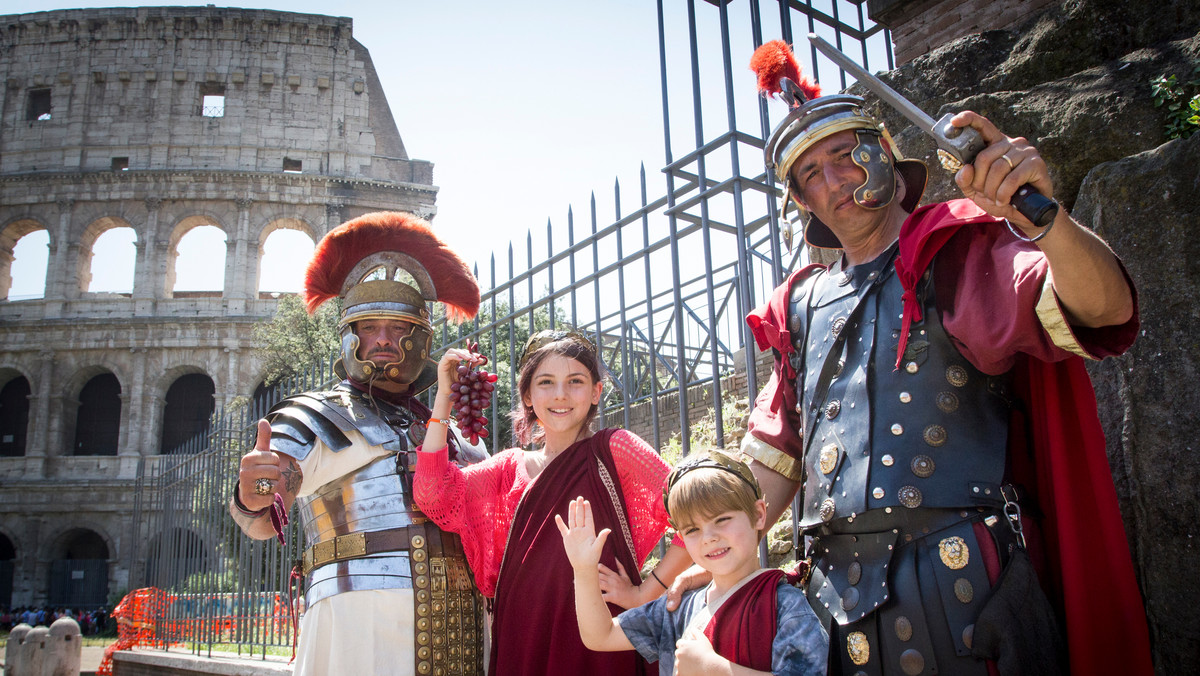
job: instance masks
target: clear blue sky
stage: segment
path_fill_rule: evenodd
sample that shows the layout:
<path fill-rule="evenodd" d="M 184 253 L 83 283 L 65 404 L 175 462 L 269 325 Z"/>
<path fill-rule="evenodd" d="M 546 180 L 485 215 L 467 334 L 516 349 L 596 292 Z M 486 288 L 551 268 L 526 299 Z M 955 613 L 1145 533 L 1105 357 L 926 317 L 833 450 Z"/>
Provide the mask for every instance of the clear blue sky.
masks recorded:
<path fill-rule="evenodd" d="M 467 259 L 484 263 L 492 251 L 503 252 L 513 237 L 523 243 L 527 229 L 543 234 L 548 217 L 564 224 L 568 206 L 574 204 L 577 216 L 587 213 L 590 191 L 598 191 L 601 206 L 610 212 L 612 183 L 619 177 L 632 201 L 641 161 L 653 179 L 663 164 L 656 12 L 651 0 L 538 0 L 437 2 L 406 0 L 391 2 L 317 2 L 310 0 L 261 0 L 236 6 L 347 16 L 354 20 L 354 36 L 370 51 L 409 156 L 435 163 L 434 182 L 440 187 L 435 224 Z M 0 1 L 0 15 L 73 8 L 148 5 L 205 5 L 201 2 Z M 188 275 L 181 260 L 180 283 Z M 16 279 L 12 295 L 21 295 Z"/>

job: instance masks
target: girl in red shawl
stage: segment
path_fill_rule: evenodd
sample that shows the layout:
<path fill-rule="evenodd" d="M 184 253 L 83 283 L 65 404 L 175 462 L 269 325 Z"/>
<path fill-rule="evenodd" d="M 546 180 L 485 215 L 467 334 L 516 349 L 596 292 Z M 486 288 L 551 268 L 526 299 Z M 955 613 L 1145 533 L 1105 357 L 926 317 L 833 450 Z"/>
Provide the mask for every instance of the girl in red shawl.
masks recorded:
<path fill-rule="evenodd" d="M 672 546 L 647 583 L 633 586 L 624 572 L 637 571 L 666 528 L 668 516 L 660 498 L 670 469 L 646 442 L 626 430 L 590 431 L 604 389 L 596 347 L 578 332 L 550 330 L 532 335 L 519 362 L 518 388 L 520 396 L 514 416 L 515 430 L 522 444 L 534 443 L 534 450 L 510 449 L 464 469 L 447 460 L 445 420 L 451 409 L 449 393 L 457 378 L 457 365 L 473 360 L 471 352 L 449 349 L 439 363 L 439 385 L 425 442 L 419 453 L 414 490 L 417 505 L 442 529 L 459 533 L 479 590 L 493 601 L 489 673 L 496 674 L 599 676 L 646 673 L 646 663 L 633 651 L 597 653 L 583 647 L 576 622 L 572 570 L 553 516 L 566 513 L 570 501 L 580 495 L 591 502 L 597 528 L 610 528 L 614 534 L 602 551 L 599 568 L 603 595 L 613 615 L 658 597 L 691 560 L 679 542 Z"/>

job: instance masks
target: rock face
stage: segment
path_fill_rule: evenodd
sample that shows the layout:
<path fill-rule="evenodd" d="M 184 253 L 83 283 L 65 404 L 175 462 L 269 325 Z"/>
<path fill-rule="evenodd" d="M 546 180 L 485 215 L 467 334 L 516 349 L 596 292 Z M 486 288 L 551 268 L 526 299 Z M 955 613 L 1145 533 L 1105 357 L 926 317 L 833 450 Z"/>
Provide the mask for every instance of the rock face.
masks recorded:
<path fill-rule="evenodd" d="M 1193 426 L 1200 403 L 1198 354 L 1200 345 L 1200 242 L 1193 233 L 1200 207 L 1200 139 L 1200 132 L 1187 139 L 1172 141 L 1156 149 L 1096 167 L 1083 182 L 1074 215 L 1104 237 L 1123 260 L 1138 285 L 1143 334 L 1128 354 L 1092 366 L 1091 370 L 1107 438 L 1109 456 L 1146 605 L 1159 673 L 1195 673 L 1200 663 L 1200 638 L 1193 629 L 1200 625 L 1200 504 L 1196 487 L 1200 482 L 1200 444 Z"/>
<path fill-rule="evenodd" d="M 988 32 L 960 39 L 911 62 L 883 78 L 936 118 L 945 112 L 972 109 L 992 119 L 1006 134 L 1027 136 L 1041 150 L 1051 169 L 1059 201 L 1105 238 L 1124 261 L 1139 290 L 1143 335 L 1128 355 L 1091 366 L 1131 551 L 1147 606 L 1157 673 L 1196 673 L 1200 668 L 1200 562 L 1196 540 L 1199 525 L 1200 444 L 1193 429 L 1200 398 L 1196 384 L 1200 371 L 1200 243 L 1193 229 L 1200 208 L 1200 134 L 1165 144 L 1165 113 L 1153 105 L 1149 82 L 1157 76 L 1172 73 L 1186 81 L 1200 62 L 1200 3 L 1189 0 L 1137 4 L 1111 0 L 1074 0 L 1061 3 L 1017 30 Z M 906 154 L 923 158 L 931 168 L 927 202 L 961 196 L 948 173 L 939 168 L 931 142 L 898 115 L 868 96 L 869 106 L 882 115 Z"/>

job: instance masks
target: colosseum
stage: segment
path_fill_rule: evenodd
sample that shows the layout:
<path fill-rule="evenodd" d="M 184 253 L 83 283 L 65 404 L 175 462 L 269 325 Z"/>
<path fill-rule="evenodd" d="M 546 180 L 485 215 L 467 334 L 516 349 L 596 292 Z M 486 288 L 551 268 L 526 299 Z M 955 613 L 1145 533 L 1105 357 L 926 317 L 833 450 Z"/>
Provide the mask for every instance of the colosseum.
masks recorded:
<path fill-rule="evenodd" d="M 315 241 L 336 224 L 371 210 L 402 209 L 432 217 L 436 195 L 430 162 L 408 158 L 367 49 L 353 38 L 351 19 L 263 10 L 218 9 L 211 6 L 51 11 L 0 17 L 0 98 L 0 605 L 96 606 L 130 585 L 137 476 L 203 426 L 210 412 L 262 385 L 262 367 L 251 346 L 251 326 L 272 315 L 278 300 L 261 285 L 263 251 L 278 233 L 297 231 Z M 186 237 L 203 228 L 224 239 L 224 260 L 210 262 L 215 290 L 177 289 L 175 268 Z M 128 290 L 94 290 L 98 241 L 122 232 L 133 249 Z M 15 267 L 44 241 L 47 249 L 41 293 L 12 294 Z"/>

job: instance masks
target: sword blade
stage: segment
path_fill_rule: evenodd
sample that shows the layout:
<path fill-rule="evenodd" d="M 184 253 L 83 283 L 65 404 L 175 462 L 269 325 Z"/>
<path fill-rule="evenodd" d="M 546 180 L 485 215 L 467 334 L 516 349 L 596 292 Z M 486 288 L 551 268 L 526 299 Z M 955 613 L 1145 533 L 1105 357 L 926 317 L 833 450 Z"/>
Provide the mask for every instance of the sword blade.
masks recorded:
<path fill-rule="evenodd" d="M 885 83 L 874 76 L 816 34 L 809 33 L 808 39 L 816 48 L 842 68 L 853 75 L 857 81 L 877 95 L 882 100 L 890 105 L 927 133 L 933 134 L 935 122 L 933 118 L 917 107 Z"/>

